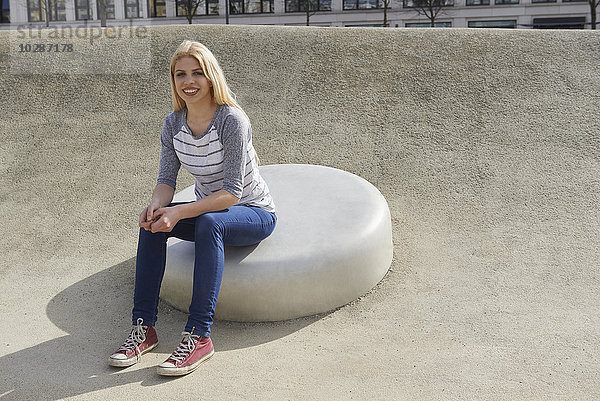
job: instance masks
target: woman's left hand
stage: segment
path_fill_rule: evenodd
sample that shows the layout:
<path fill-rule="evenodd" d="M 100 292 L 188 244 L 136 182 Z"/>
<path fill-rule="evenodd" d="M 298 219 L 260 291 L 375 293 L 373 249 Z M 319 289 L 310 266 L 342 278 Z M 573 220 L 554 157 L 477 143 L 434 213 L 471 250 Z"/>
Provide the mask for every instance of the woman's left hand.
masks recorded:
<path fill-rule="evenodd" d="M 176 207 L 165 207 L 157 209 L 154 213 L 154 222 L 150 225 L 150 230 L 152 233 L 161 232 L 171 232 L 175 226 L 181 218 L 178 212 Z"/>

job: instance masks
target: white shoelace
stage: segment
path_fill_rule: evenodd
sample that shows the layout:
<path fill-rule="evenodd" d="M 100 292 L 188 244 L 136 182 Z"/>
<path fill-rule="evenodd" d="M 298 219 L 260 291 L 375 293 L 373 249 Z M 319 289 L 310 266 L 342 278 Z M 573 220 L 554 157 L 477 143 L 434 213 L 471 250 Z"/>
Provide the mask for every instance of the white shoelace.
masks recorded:
<path fill-rule="evenodd" d="M 144 319 L 138 318 L 136 326 L 132 330 L 129 336 L 122 346 L 121 346 L 117 352 L 122 351 L 129 351 L 135 348 L 136 352 L 136 357 L 139 359 L 140 354 L 139 345 L 143 343 L 146 339 L 146 331 L 147 326 L 142 326 L 143 320 Z"/>
<path fill-rule="evenodd" d="M 196 335 L 193 335 L 189 332 L 183 331 L 182 336 L 184 337 L 178 347 L 171 355 L 169 359 L 173 360 L 180 363 L 194 350 L 195 344 L 194 340 L 200 337 Z"/>

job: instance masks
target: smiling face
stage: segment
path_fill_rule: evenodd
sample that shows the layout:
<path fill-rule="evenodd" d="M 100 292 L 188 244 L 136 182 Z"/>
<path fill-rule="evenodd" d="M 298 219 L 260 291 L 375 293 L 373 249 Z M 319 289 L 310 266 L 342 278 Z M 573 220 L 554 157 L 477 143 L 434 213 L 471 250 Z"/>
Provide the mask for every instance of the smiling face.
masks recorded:
<path fill-rule="evenodd" d="M 175 62 L 174 73 L 174 81 L 177 94 L 182 98 L 188 107 L 192 104 L 197 103 L 212 102 L 212 94 L 211 90 L 212 84 L 204 75 L 202 68 L 199 62 L 195 57 L 189 56 L 184 56 Z"/>

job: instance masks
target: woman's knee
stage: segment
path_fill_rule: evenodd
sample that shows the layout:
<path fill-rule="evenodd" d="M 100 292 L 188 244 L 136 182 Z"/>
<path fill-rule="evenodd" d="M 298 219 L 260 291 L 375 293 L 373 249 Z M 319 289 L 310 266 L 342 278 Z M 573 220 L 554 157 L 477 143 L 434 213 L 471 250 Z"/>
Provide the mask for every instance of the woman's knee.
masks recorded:
<path fill-rule="evenodd" d="M 140 243 L 153 243 L 167 240 L 166 233 L 162 232 L 159 232 L 153 233 L 150 231 L 145 230 L 145 229 L 140 227 L 139 235 L 139 239 Z"/>
<path fill-rule="evenodd" d="M 211 237 L 215 235 L 219 235 L 222 231 L 222 226 L 221 222 L 215 215 L 211 213 L 207 213 L 201 215 L 196 218 L 195 225 L 195 230 L 196 238 Z"/>

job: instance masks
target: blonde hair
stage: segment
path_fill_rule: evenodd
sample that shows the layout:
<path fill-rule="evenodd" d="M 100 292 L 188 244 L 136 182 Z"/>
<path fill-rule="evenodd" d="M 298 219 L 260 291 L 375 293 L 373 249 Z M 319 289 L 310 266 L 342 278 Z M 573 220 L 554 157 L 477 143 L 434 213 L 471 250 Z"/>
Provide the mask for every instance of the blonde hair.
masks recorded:
<path fill-rule="evenodd" d="M 202 69 L 205 76 L 212 84 L 211 91 L 214 101 L 219 105 L 227 105 L 235 107 L 241 110 L 245 117 L 248 119 L 248 117 L 239 104 L 235 101 L 235 96 L 228 87 L 222 70 L 213 54 L 207 47 L 200 43 L 195 41 L 185 40 L 179 46 L 172 57 L 170 65 L 170 75 L 171 89 L 174 111 L 178 111 L 186 107 L 184 100 L 178 95 L 175 88 L 174 71 L 176 62 L 183 57 L 190 56 L 197 59 Z"/>

